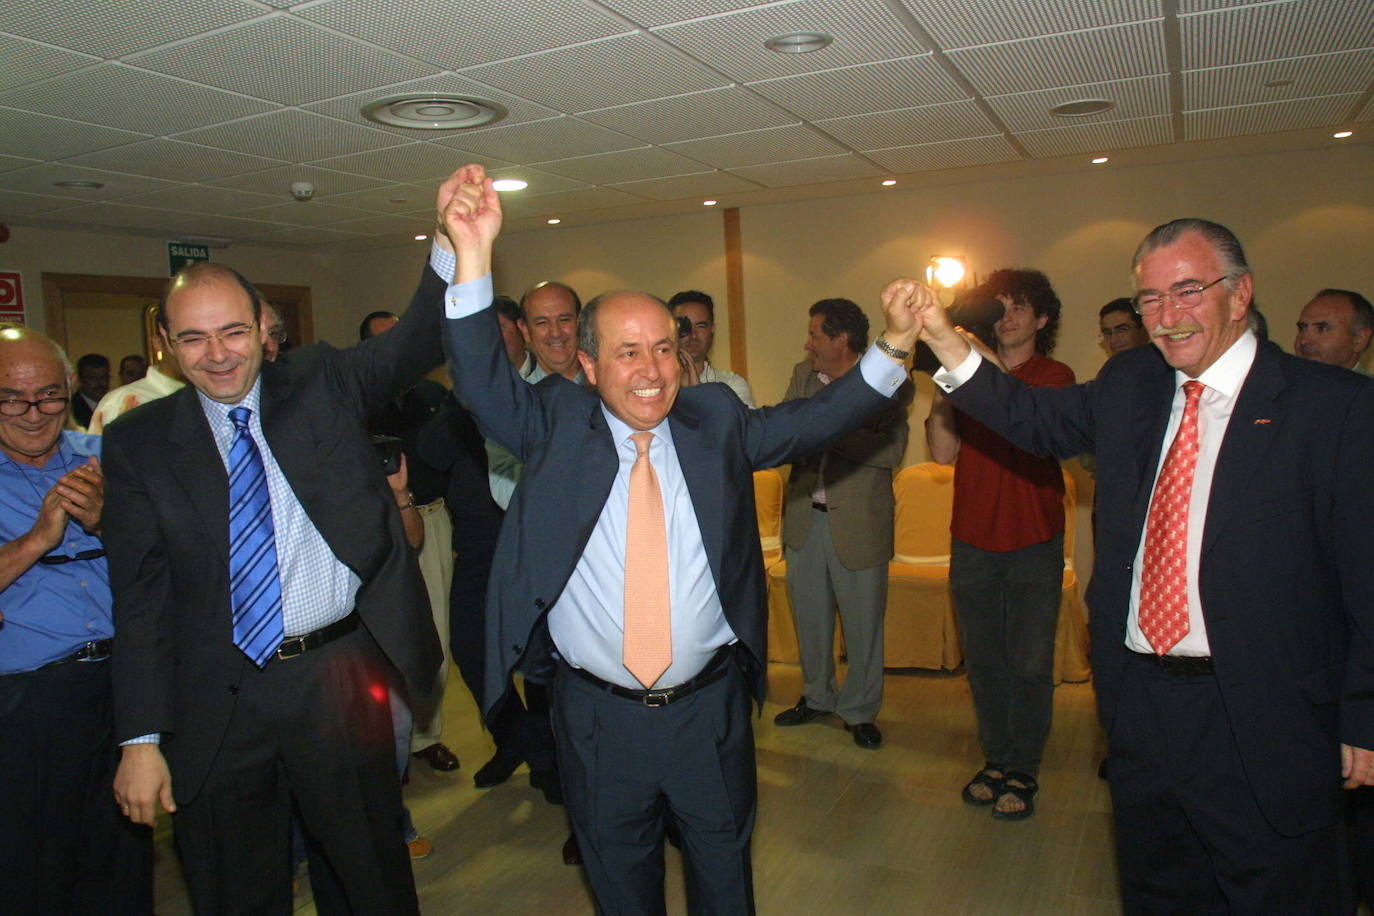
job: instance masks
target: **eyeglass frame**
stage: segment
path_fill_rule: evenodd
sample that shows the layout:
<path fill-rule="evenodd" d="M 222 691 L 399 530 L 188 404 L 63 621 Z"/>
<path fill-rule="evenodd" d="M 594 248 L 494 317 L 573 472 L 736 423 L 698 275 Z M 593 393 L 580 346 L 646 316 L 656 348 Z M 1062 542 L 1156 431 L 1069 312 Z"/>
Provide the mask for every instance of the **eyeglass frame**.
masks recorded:
<path fill-rule="evenodd" d="M 28 413 L 30 409 L 36 409 L 40 415 L 49 416 L 55 416 L 60 414 L 69 407 L 71 395 L 68 391 L 59 396 L 53 396 L 32 400 L 11 397 L 7 398 L 0 398 L 0 416 L 11 417 L 21 417 Z M 7 409 L 5 405 L 14 405 L 23 404 L 23 409 L 16 413 Z M 61 404 L 56 410 L 48 411 L 43 408 L 42 404 Z"/>
<path fill-rule="evenodd" d="M 217 341 L 227 349 L 237 351 L 240 346 L 245 346 L 251 341 L 253 332 L 260 329 L 261 325 L 258 318 L 254 318 L 252 322 L 237 325 L 225 330 L 213 332 L 196 332 L 190 340 L 184 339 L 185 332 L 175 336 L 167 335 L 166 338 L 171 345 L 191 351 L 202 351 L 209 346 L 211 341 Z M 226 338 L 230 335 L 235 335 L 236 339 L 232 342 Z"/>
<path fill-rule="evenodd" d="M 1228 279 L 1229 275 L 1223 275 L 1215 280 L 1200 286 L 1194 286 L 1198 281 L 1182 284 L 1169 290 L 1157 292 L 1159 306 L 1146 310 L 1141 300 L 1141 294 L 1132 297 L 1132 303 L 1135 313 L 1143 317 L 1148 315 L 1152 316 L 1162 311 L 1166 303 L 1172 301 L 1176 309 L 1187 310 L 1195 308 L 1202 303 L 1201 293 Z M 1186 303 L 1180 298 L 1186 294 L 1192 294 L 1197 296 L 1197 301 L 1190 303 Z"/>

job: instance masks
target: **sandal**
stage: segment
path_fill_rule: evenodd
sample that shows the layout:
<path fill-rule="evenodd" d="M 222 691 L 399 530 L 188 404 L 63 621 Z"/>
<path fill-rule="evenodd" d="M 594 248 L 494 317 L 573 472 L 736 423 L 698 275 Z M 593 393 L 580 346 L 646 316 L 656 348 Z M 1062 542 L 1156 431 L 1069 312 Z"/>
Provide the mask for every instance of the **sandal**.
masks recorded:
<path fill-rule="evenodd" d="M 1028 774 L 1021 772 L 1007 772 L 1001 782 L 1002 798 L 1009 794 L 1018 798 L 1024 803 L 1023 809 L 1012 811 L 1002 811 L 995 808 L 992 813 L 993 818 L 1001 820 L 1014 821 L 1024 820 L 1032 815 L 1034 810 L 1034 799 L 1039 787 L 1036 779 Z"/>
<path fill-rule="evenodd" d="M 993 772 L 1001 773 L 1002 769 L 999 765 L 989 763 L 984 766 L 969 782 L 962 790 L 961 797 L 966 805 L 977 807 L 984 807 L 994 804 L 996 800 L 1003 791 L 1003 784 L 1004 776 L 993 776 Z M 988 787 L 989 791 L 989 798 L 980 798 L 971 791 L 978 786 Z"/>

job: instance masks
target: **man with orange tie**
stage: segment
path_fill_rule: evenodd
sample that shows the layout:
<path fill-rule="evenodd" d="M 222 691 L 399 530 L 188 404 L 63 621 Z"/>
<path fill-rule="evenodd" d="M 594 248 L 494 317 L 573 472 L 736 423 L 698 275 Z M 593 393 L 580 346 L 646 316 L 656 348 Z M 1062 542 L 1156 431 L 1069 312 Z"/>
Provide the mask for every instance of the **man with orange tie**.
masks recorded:
<path fill-rule="evenodd" d="M 526 463 L 496 548 L 489 593 L 486 709 L 498 698 L 513 667 L 552 679 L 551 703 L 565 796 L 600 913 L 629 914 L 663 912 L 663 823 L 673 817 L 681 829 L 689 907 L 695 912 L 748 913 L 754 910 L 749 848 L 755 809 L 756 787 L 749 699 L 761 700 L 766 678 L 766 596 L 752 492 L 752 472 L 819 449 L 888 404 L 904 380 L 904 360 L 915 339 L 910 313 L 893 308 L 885 334 L 852 371 L 814 397 L 752 412 L 722 386 L 679 387 L 678 339 L 672 315 L 662 302 L 641 292 L 606 293 L 586 305 L 579 319 L 579 362 L 595 391 L 554 376 L 533 387 L 521 380 L 504 353 L 491 311 L 490 255 L 501 221 L 500 204 L 481 166 L 466 166 L 439 190 L 440 228 L 432 261 L 437 273 L 455 280 L 446 295 L 445 345 L 456 390 L 487 430 Z"/>
<path fill-rule="evenodd" d="M 925 339 L 946 369 L 934 377 L 956 405 L 1028 451 L 1065 457 L 1087 451 L 1097 454 L 1097 535 L 1095 573 L 1088 591 L 1099 716 L 1105 728 L 1123 898 L 1126 913 L 1344 913 L 1352 910 L 1340 791 L 1374 783 L 1374 528 L 1368 518 L 1374 499 L 1374 388 L 1365 377 L 1286 355 L 1247 329 L 1253 282 L 1240 242 L 1223 225 L 1185 218 L 1157 227 L 1134 255 L 1135 304 L 1154 345 L 1120 353 L 1089 383 L 1061 389 L 1029 388 L 982 362 L 921 285 L 895 280 L 884 296 L 915 304 Z"/>

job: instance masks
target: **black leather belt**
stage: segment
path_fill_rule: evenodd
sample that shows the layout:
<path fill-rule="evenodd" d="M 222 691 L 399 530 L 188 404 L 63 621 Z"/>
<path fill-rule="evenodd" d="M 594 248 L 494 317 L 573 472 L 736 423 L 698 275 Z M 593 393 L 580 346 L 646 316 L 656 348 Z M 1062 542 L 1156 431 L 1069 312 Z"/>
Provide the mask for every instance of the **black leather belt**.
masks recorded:
<path fill-rule="evenodd" d="M 98 661 L 106 659 L 110 656 L 113 642 L 111 638 L 87 642 L 72 654 L 44 665 L 43 668 L 75 661 Z"/>
<path fill-rule="evenodd" d="M 696 676 L 675 686 L 656 690 L 638 690 L 625 688 L 602 679 L 581 668 L 566 665 L 567 669 L 585 681 L 613 695 L 651 707 L 663 707 L 678 701 L 693 693 L 722 679 L 729 672 L 726 663 L 733 653 L 734 645 L 721 646 Z"/>
<path fill-rule="evenodd" d="M 290 659 L 322 646 L 357 629 L 360 621 L 359 614 L 355 611 L 344 618 L 312 632 L 285 639 L 275 653 L 276 658 Z"/>
<path fill-rule="evenodd" d="M 825 503 L 816 502 L 812 501 L 812 509 L 823 512 L 828 512 L 828 505 Z"/>
<path fill-rule="evenodd" d="M 1142 658 L 1149 660 L 1164 673 L 1177 677 L 1206 676 L 1214 675 L 1213 657 L 1178 656 L 1160 655 L 1141 653 L 1132 653 Z"/>

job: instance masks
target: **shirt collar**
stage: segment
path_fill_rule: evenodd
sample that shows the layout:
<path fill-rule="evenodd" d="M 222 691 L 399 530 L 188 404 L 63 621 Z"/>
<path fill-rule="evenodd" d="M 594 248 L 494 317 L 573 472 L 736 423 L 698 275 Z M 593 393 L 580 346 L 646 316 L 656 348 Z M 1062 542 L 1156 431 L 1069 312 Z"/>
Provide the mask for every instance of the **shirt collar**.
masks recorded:
<path fill-rule="evenodd" d="M 1252 365 L 1258 349 L 1258 340 L 1248 328 L 1220 357 L 1196 379 L 1208 388 L 1215 391 L 1229 399 L 1234 398 L 1239 391 Z M 1189 378 L 1183 371 L 1175 370 L 1176 386 L 1181 387 Z"/>
<path fill-rule="evenodd" d="M 611 432 L 614 441 L 618 448 L 630 440 L 630 436 L 639 431 L 632 428 L 613 414 L 607 407 L 603 401 L 600 406 Z M 656 426 L 648 431 L 653 433 L 655 437 L 661 439 L 665 445 L 671 448 L 673 444 L 671 430 L 667 417 Z"/>
<path fill-rule="evenodd" d="M 261 375 L 258 376 L 250 390 L 239 403 L 232 404 L 224 403 L 208 397 L 197 389 L 197 396 L 204 411 L 212 426 L 230 424 L 229 412 L 236 407 L 244 407 L 249 409 L 253 415 L 259 415 Z"/>

